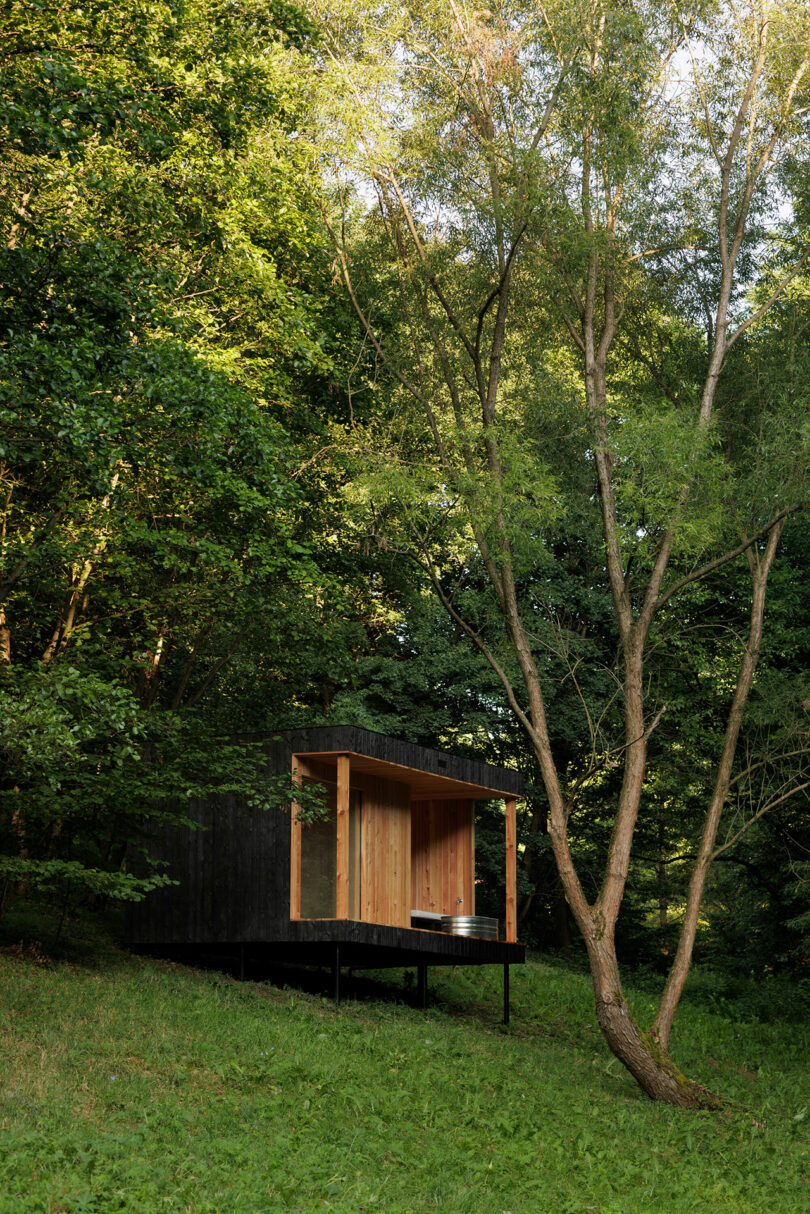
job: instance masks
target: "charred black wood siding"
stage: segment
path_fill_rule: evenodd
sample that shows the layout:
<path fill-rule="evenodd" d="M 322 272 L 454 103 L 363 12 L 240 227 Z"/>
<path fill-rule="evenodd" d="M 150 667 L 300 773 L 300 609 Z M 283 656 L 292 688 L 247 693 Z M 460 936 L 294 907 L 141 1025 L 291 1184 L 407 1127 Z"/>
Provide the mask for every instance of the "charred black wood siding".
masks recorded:
<path fill-rule="evenodd" d="M 290 812 L 252 808 L 231 793 L 190 804 L 186 813 L 199 824 L 199 829 L 166 826 L 154 837 L 149 850 L 154 857 L 167 861 L 167 873 L 179 884 L 159 889 L 129 909 L 125 934 L 131 944 L 191 944 L 272 940 L 289 921 Z M 268 778 L 290 774 L 292 752 L 285 740 L 267 742 L 268 758 L 266 771 Z"/>
<path fill-rule="evenodd" d="M 287 809 L 264 811 L 252 808 L 232 794 L 193 804 L 187 813 L 199 823 L 200 829 L 167 826 L 154 836 L 150 850 L 154 856 L 168 862 L 167 872 L 179 884 L 159 889 L 129 908 L 125 936 L 131 945 L 170 945 L 269 943 L 309 945 L 335 941 L 393 956 L 396 950 L 448 958 L 444 963 L 460 963 L 463 955 L 483 961 L 482 942 L 375 925 L 325 921 L 290 922 L 290 817 Z M 263 742 L 267 748 L 267 778 L 291 776 L 292 753 L 349 752 L 497 790 L 509 797 L 523 794 L 523 778 L 517 773 L 404 742 L 350 725 L 291 731 L 275 739 L 253 734 L 241 740 Z M 499 950 L 516 947 L 496 944 L 485 951 L 487 958 L 497 962 L 507 958 Z"/>

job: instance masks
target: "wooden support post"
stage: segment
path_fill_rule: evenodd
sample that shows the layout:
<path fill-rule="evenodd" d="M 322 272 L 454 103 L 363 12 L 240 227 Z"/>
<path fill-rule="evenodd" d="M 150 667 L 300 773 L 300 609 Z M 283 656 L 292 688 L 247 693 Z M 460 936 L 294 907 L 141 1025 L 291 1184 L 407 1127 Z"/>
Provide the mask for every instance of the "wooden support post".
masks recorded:
<path fill-rule="evenodd" d="M 290 883 L 290 920 L 300 920 L 301 916 L 301 838 L 302 826 L 299 817 L 299 805 L 294 801 L 291 807 Z M 300 766 L 298 757 L 294 755 L 292 759 L 292 781 L 295 786 L 301 786 Z"/>
<path fill-rule="evenodd" d="M 349 919 L 349 877 L 350 863 L 349 840 L 350 778 L 350 755 L 337 755 L 337 803 L 336 826 L 336 919 L 341 920 Z"/>
<path fill-rule="evenodd" d="M 505 881 L 506 893 L 506 909 L 505 938 L 507 942 L 515 942 L 517 938 L 516 874 L 517 855 L 516 836 L 516 802 L 514 798 L 508 798 L 505 803 L 506 815 Z"/>

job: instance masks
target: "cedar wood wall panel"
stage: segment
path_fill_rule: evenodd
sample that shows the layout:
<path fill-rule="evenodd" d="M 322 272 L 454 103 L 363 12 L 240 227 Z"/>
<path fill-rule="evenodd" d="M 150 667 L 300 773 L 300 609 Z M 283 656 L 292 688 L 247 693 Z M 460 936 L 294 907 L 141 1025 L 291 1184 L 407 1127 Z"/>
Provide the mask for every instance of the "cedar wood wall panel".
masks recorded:
<path fill-rule="evenodd" d="M 363 780 L 362 849 L 362 917 L 366 922 L 386 924 L 397 927 L 410 927 L 411 852 L 410 841 L 410 790 L 406 784 L 366 776 Z"/>
<path fill-rule="evenodd" d="M 443 914 L 475 914 L 474 855 L 474 827 L 472 802 L 467 801 L 413 801 L 411 809 L 412 831 L 412 908 Z M 459 896 L 464 900 L 457 913 L 456 900 Z"/>

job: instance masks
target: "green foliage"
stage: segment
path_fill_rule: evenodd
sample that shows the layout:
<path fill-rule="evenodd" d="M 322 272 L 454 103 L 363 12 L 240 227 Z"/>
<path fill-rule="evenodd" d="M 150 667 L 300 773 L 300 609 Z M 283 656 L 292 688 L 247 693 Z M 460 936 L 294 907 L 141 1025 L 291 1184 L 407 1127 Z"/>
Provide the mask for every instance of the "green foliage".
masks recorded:
<path fill-rule="evenodd" d="M 205 598 L 232 597 L 235 586 L 297 562 L 288 513 L 300 497 L 289 477 L 296 457 L 280 424 L 293 361 L 321 359 L 305 297 L 283 274 L 289 251 L 312 240 L 309 222 L 300 204 L 302 184 L 282 169 L 286 132 L 300 102 L 293 53 L 273 23 L 274 8 L 258 3 L 236 21 L 204 2 L 184 8 L 94 5 L 56 15 L 25 7 L 16 53 L 5 62 L 4 92 L 16 98 L 6 138 L 14 151 L 5 171 L 3 198 L 12 235 L 4 252 L 0 317 L 0 398 L 5 561 L 10 571 L 5 609 L 13 655 L 29 656 L 77 582 L 127 583 L 117 602 L 100 604 L 102 618 L 128 616 L 127 640 L 142 651 L 176 611 L 199 615 Z M 96 626 L 83 608 L 84 636 Z M 126 601 L 136 586 L 142 609 Z M 261 132 L 261 153 L 251 150 Z M 282 11 L 292 29 L 292 10 Z"/>
<path fill-rule="evenodd" d="M 78 860 L 49 859 L 3 856 L 0 860 L 0 881 L 6 890 L 14 882 L 27 891 L 61 895 L 66 901 L 75 896 L 94 895 L 99 898 L 123 901 L 139 901 L 153 889 L 172 882 L 166 874 L 153 872 L 147 877 L 136 876 L 131 873 L 90 867 Z M 83 841 L 76 833 L 72 840 L 74 850 L 78 850 Z"/>
<path fill-rule="evenodd" d="M 305 380 L 312 398 L 328 363 L 319 319 L 325 267 L 306 163 L 295 132 L 307 108 L 306 65 L 316 38 L 310 18 L 283 0 L 252 0 L 237 13 L 216 0 L 149 4 L 96 2 L 54 10 L 16 0 L 9 11 L 0 65 L 2 162 L 0 182 L 0 655 L 4 709 L 1 746 L 7 762 L 0 791 L 0 845 L 6 894 L 21 883 L 73 893 L 136 897 L 166 877 L 141 868 L 144 829 L 213 789 L 238 788 L 255 801 L 289 804 L 291 789 L 259 787 L 255 752 L 225 745 L 224 736 L 268 721 L 242 718 L 232 705 L 253 689 L 230 688 L 212 712 L 209 702 L 239 650 L 258 654 L 264 682 L 279 652 L 287 696 L 297 673 L 290 657 L 321 576 L 301 517 L 318 493 L 300 481 L 302 448 L 290 435 Z"/>
<path fill-rule="evenodd" d="M 66 901 L 86 894 L 135 901 L 172 878 L 149 860 L 143 843 L 155 826 L 168 821 L 194 825 L 188 814 L 189 803 L 215 792 L 238 791 L 263 808 L 290 805 L 291 781 L 258 782 L 263 762 L 261 747 L 228 744 L 186 713 L 145 713 L 130 690 L 112 680 L 59 663 L 51 670 L 10 668 L 0 673 L 0 751 L 4 768 L 0 784 L 0 881 L 5 909 L 15 888 L 23 887 L 57 893 Z"/>
<path fill-rule="evenodd" d="M 627 527 L 643 532 L 649 527 L 654 536 L 663 520 L 676 516 L 683 492 L 685 469 L 689 469 L 690 483 L 694 485 L 688 508 L 681 512 L 673 536 L 674 551 L 679 556 L 687 557 L 704 553 L 722 536 L 724 521 L 723 491 L 729 476 L 714 428 L 698 428 L 693 419 L 671 405 L 642 401 L 638 402 L 617 425 L 615 446 L 618 460 L 617 490 Z"/>

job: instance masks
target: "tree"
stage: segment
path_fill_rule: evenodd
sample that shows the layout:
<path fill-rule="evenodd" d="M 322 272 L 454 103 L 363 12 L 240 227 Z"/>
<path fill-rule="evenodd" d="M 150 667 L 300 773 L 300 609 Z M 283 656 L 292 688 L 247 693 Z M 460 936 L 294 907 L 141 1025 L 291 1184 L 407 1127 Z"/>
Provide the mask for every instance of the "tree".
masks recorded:
<path fill-rule="evenodd" d="M 388 462 L 368 477 L 367 494 L 380 528 L 422 565 L 449 614 L 488 659 L 533 747 L 548 802 L 548 829 L 564 893 L 588 949 L 599 1024 L 609 1045 L 651 1097 L 679 1105 L 714 1103 L 714 1097 L 681 1074 L 669 1053 L 670 1031 L 691 960 L 699 914 L 762 646 L 767 582 L 787 519 L 806 498 L 806 451 L 760 438 L 779 435 L 781 406 L 722 395 L 723 372 L 799 273 L 810 254 L 800 223 L 781 218 L 806 131 L 810 18 L 797 4 L 559 2 L 533 7 L 504 2 L 482 13 L 453 4 L 451 17 L 430 5 L 359 15 L 330 9 L 326 113 L 334 173 L 335 206 L 326 209 L 341 277 L 387 382 L 391 407 L 372 435 Z M 749 603 L 741 638 L 726 655 L 726 706 L 673 964 L 649 1032 L 634 1022 L 623 993 L 615 942 L 637 823 L 650 782 L 650 744 L 667 708 L 651 680 L 660 646 L 684 624 L 695 587 L 739 563 L 747 571 Z M 613 661 L 601 650 L 580 664 L 555 604 L 544 599 L 556 561 L 555 536 L 577 516 L 600 533 L 601 558 L 583 571 L 608 596 Z M 577 765 L 563 763 L 548 726 L 549 641 L 556 631 L 556 654 L 577 684 L 583 670 L 613 672 L 611 694 L 580 686 L 584 738 Z M 570 835 L 571 817 L 595 787 L 615 795 L 598 888 L 588 892 Z M 454 591 L 471 565 L 487 573 L 496 612 L 466 614 Z M 787 265 L 764 273 L 759 297 L 751 294 L 759 264 L 778 246 Z M 549 629 L 538 637 L 535 621 L 544 609 Z M 366 213 L 358 181 L 376 208 Z"/>
<path fill-rule="evenodd" d="M 164 813 L 166 799 L 251 774 L 224 750 L 212 755 L 212 726 L 199 709 L 242 644 L 283 645 L 319 574 L 301 525 L 300 449 L 286 424 L 299 396 L 298 366 L 313 374 L 325 364 L 312 287 L 317 281 L 318 220 L 299 169 L 295 129 L 305 103 L 299 66 L 311 38 L 312 24 L 292 6 L 255 0 L 237 12 L 217 0 L 112 6 L 91 3 L 54 9 L 16 2 L 6 14 L 0 61 L 2 161 L 0 181 L 0 693 L 3 704 L 0 863 L 8 894 L 18 879 L 130 895 L 150 886 L 120 870 L 140 820 Z"/>

